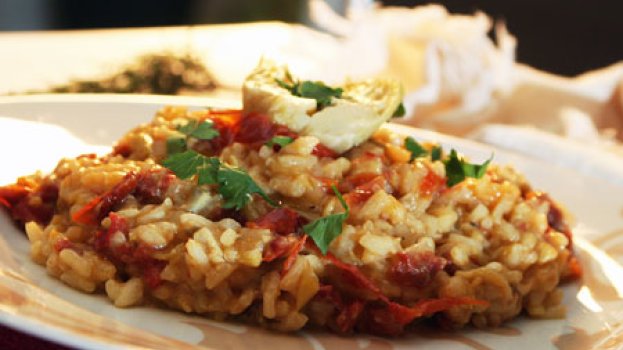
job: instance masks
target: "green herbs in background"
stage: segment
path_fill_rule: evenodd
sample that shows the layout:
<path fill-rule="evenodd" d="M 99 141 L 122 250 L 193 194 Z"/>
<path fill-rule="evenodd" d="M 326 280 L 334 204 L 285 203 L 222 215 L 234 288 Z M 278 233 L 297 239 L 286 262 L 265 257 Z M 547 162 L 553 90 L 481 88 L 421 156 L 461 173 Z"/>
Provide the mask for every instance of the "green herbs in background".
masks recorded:
<path fill-rule="evenodd" d="M 466 162 L 464 159 L 458 157 L 457 152 L 453 149 L 452 149 L 448 158 L 444 162 L 448 186 L 453 186 L 463 181 L 468 177 L 477 178 L 481 178 L 486 172 L 488 166 L 493 158 L 493 154 L 488 160 L 481 164 L 474 164 Z"/>
<path fill-rule="evenodd" d="M 276 145 L 283 147 L 293 142 L 295 140 L 291 137 L 285 136 L 275 136 L 265 144 L 269 147 L 272 147 Z"/>
<path fill-rule="evenodd" d="M 349 217 L 349 208 L 338 189 L 333 185 L 331 187 L 345 211 L 345 212 L 337 214 L 332 214 L 318 219 L 304 226 L 302 230 L 312 238 L 322 253 L 326 255 L 330 243 L 341 234 L 344 222 Z"/>
<path fill-rule="evenodd" d="M 206 157 L 192 150 L 188 150 L 181 153 L 173 154 L 163 161 L 162 165 L 174 172 L 180 179 L 188 179 L 197 174 L 197 180 L 199 185 L 210 185 L 214 184 L 218 185 L 218 190 L 225 201 L 223 208 L 234 208 L 238 210 L 242 209 L 250 200 L 252 194 L 257 193 L 269 203 L 274 206 L 278 206 L 244 170 L 238 168 L 230 167 L 220 162 L 219 158 L 213 157 Z"/>
<path fill-rule="evenodd" d="M 450 155 L 443 162 L 445 167 L 447 180 L 447 185 L 451 187 L 463 181 L 468 177 L 477 178 L 481 178 L 486 172 L 487 168 L 493 158 L 493 154 L 488 160 L 481 164 L 472 164 L 459 157 L 455 149 L 451 149 Z M 407 137 L 404 144 L 405 148 L 411 152 L 410 162 L 417 158 L 430 156 L 432 161 L 442 160 L 443 150 L 441 146 L 434 146 L 429 152 L 412 137 Z"/>
<path fill-rule="evenodd" d="M 195 94 L 212 90 L 216 87 L 215 80 L 201 59 L 189 54 L 183 55 L 171 54 L 164 52 L 145 54 L 136 58 L 122 67 L 116 72 L 101 79 L 73 80 L 62 85 L 56 86 L 45 92 L 66 93 L 133 93 L 173 95 Z M 123 62 L 109 62 L 111 66 Z M 42 91 L 34 91 L 30 93 L 39 93 Z"/>
<path fill-rule="evenodd" d="M 279 79 L 275 79 L 278 85 L 287 90 L 294 96 L 315 99 L 317 103 L 317 110 L 320 110 L 332 104 L 333 98 L 342 98 L 343 89 L 330 87 L 321 82 L 306 81 L 292 82 L 291 84 Z M 291 81 L 291 78 L 288 74 L 287 78 Z"/>
<path fill-rule="evenodd" d="M 201 140 L 210 140 L 219 136 L 219 131 L 213 128 L 213 121 L 207 120 L 200 122 L 192 120 L 176 129 L 186 136 L 174 136 L 167 139 L 167 154 L 172 155 L 183 152 L 187 150 L 187 138 L 192 137 Z"/>
<path fill-rule="evenodd" d="M 404 104 L 401 102 L 397 108 L 394 112 L 392 116 L 392 118 L 399 118 L 404 117 L 405 113 L 406 115 L 406 110 Z"/>

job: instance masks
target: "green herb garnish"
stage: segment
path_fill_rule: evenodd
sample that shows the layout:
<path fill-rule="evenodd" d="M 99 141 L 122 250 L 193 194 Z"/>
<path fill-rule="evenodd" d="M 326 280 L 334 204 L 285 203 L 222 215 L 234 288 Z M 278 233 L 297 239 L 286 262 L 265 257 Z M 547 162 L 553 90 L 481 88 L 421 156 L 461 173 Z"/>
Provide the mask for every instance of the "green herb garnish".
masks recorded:
<path fill-rule="evenodd" d="M 463 159 L 458 157 L 457 153 L 453 148 L 448 158 L 448 159 L 444 161 L 448 185 L 452 186 L 463 181 L 468 177 L 476 178 L 480 178 L 484 175 L 489 164 L 493 158 L 493 155 L 486 161 L 482 164 L 472 164 L 467 162 Z"/>
<path fill-rule="evenodd" d="M 269 203 L 274 206 L 278 206 L 243 169 L 236 168 L 227 166 L 221 163 L 219 159 L 215 157 L 206 157 L 192 150 L 189 150 L 184 152 L 171 155 L 161 164 L 171 170 L 181 179 L 188 179 L 197 174 L 197 180 L 199 185 L 206 185 L 217 184 L 219 193 L 225 198 L 224 208 L 234 208 L 238 210 L 242 209 L 250 200 L 252 194 L 257 193 Z"/>
<path fill-rule="evenodd" d="M 404 104 L 401 102 L 397 108 L 394 112 L 392 116 L 392 118 L 399 118 L 403 117 L 406 113 L 406 110 Z"/>
<path fill-rule="evenodd" d="M 410 160 L 408 161 L 412 162 L 415 158 L 422 157 L 428 155 L 428 153 L 415 139 L 411 137 L 407 137 L 404 142 L 404 145 L 407 150 L 411 152 Z"/>
<path fill-rule="evenodd" d="M 293 142 L 295 140 L 291 137 L 285 136 L 275 136 L 267 142 L 266 143 L 267 146 L 272 147 L 276 145 L 283 147 Z"/>
<path fill-rule="evenodd" d="M 174 154 L 185 152 L 187 149 L 187 137 L 193 137 L 200 140 L 210 140 L 220 135 L 219 131 L 213 128 L 213 122 L 209 120 L 204 121 L 200 123 L 195 120 L 190 120 L 189 122 L 177 128 L 178 131 L 186 136 L 173 136 L 167 139 L 167 154 L 170 156 Z"/>
<path fill-rule="evenodd" d="M 172 137 L 168 139 L 167 140 L 167 154 L 170 155 L 183 152 L 186 151 L 187 147 L 186 141 L 186 137 Z"/>
<path fill-rule="evenodd" d="M 434 161 L 440 160 L 442 155 L 442 147 L 440 146 L 434 146 L 431 150 L 430 155 L 431 153 L 431 160 Z"/>
<path fill-rule="evenodd" d="M 190 120 L 188 123 L 182 126 L 178 127 L 178 131 L 188 136 L 196 138 L 200 140 L 210 140 L 218 136 L 219 136 L 219 131 L 213 128 L 213 122 L 209 120 L 206 120 L 200 123 L 195 120 Z"/>
<path fill-rule="evenodd" d="M 322 253 L 326 255 L 330 243 L 341 234 L 344 222 L 349 217 L 349 208 L 341 194 L 334 185 L 331 187 L 345 211 L 345 212 L 337 214 L 332 214 L 318 219 L 304 226 L 302 230 L 312 238 Z"/>
<path fill-rule="evenodd" d="M 269 203 L 273 206 L 277 206 L 277 203 L 274 202 L 244 170 L 237 168 L 232 168 L 221 165 L 220 169 L 218 170 L 217 177 L 219 188 L 219 193 L 225 198 L 224 208 L 234 208 L 238 210 L 242 209 L 249 201 L 253 193 L 257 193 Z"/>
<path fill-rule="evenodd" d="M 291 84 L 279 79 L 275 79 L 278 85 L 287 90 L 293 95 L 299 97 L 316 99 L 316 105 L 318 111 L 332 104 L 333 98 L 342 98 L 343 88 L 332 88 L 319 81 L 306 81 L 292 82 Z"/>
<path fill-rule="evenodd" d="M 458 157 L 457 151 L 451 148 L 451 152 L 447 159 L 443 161 L 445 167 L 447 180 L 447 185 L 451 187 L 463 181 L 466 177 L 480 178 L 484 175 L 488 166 L 493 159 L 493 155 L 486 161 L 482 164 L 471 164 Z M 424 157 L 430 155 L 432 161 L 441 160 L 443 151 L 441 146 L 434 146 L 429 152 L 410 136 L 405 139 L 404 145 L 407 150 L 411 152 L 410 162 L 419 157 Z"/>

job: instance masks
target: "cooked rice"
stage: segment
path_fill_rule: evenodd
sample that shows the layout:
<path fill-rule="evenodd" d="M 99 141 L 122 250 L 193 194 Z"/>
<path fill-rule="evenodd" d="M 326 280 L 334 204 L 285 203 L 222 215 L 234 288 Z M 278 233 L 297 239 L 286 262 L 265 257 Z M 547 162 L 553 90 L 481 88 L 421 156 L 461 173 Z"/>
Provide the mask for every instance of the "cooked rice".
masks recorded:
<path fill-rule="evenodd" d="M 552 212 L 559 213 L 561 208 L 548 197 L 532 190 L 523 177 L 508 167 L 490 166 L 484 178 L 468 179 L 452 187 L 427 185 L 431 180 L 446 178 L 443 162 L 420 157 L 409 163 L 409 153 L 402 147 L 403 137 L 381 129 L 373 138 L 335 159 L 312 154 L 318 140 L 313 137 L 301 137 L 279 150 L 266 146 L 256 147 L 236 142 L 224 148 L 219 156 L 223 162 L 245 169 L 267 194 L 310 219 L 344 211 L 336 198 L 327 188 L 326 183 L 342 183 L 359 174 L 383 179 L 362 202 L 351 204 L 351 213 L 339 237 L 331 243 L 329 251 L 342 262 L 354 265 L 392 301 L 409 306 L 425 299 L 471 297 L 489 304 L 461 305 L 436 313 L 435 319 L 445 326 L 460 327 L 470 323 L 478 327 L 497 326 L 523 312 L 537 318 L 563 317 L 564 311 L 559 283 L 572 274 L 573 255 L 565 217 L 552 223 Z M 197 186 L 196 181 L 173 178 L 157 201 L 146 202 L 130 194 L 95 226 L 77 223 L 71 218 L 93 199 L 113 189 L 129 173 L 150 173 L 158 180 L 171 175 L 158 164 L 166 157 L 166 141 L 184 121 L 206 117 L 206 112 L 188 112 L 184 108 L 170 107 L 161 110 L 150 124 L 141 126 L 124 136 L 118 144 L 122 154 L 62 160 L 50 176 L 23 178 L 20 183 L 54 183 L 60 190 L 53 217 L 47 226 L 30 221 L 26 225 L 33 260 L 45 266 L 51 275 L 84 292 L 104 292 L 118 308 L 148 303 L 156 303 L 218 319 L 235 317 L 282 331 L 293 331 L 310 324 L 348 332 L 339 317 L 346 317 L 334 299 L 320 297 L 323 286 L 331 285 L 338 290 L 345 305 L 352 300 L 362 300 L 365 308 L 352 323 L 357 330 L 391 335 L 395 332 L 366 328 L 379 303 L 375 294 L 352 285 L 332 262 L 308 246 L 299 253 L 286 273 L 282 274 L 283 259 L 263 263 L 265 251 L 279 235 L 269 229 L 250 226 L 222 208 L 223 200 L 213 186 Z M 413 257 L 439 257 L 447 261 L 440 270 L 421 264 L 420 279 L 406 284 L 390 276 L 395 257 L 402 252 Z M 135 247 L 131 254 L 112 257 L 97 250 L 97 232 L 115 226 L 114 215 L 123 219 L 128 228 L 111 234 L 110 247 Z M 257 195 L 238 215 L 251 223 L 273 209 Z M 294 232 L 288 239 L 293 241 L 300 236 Z"/>

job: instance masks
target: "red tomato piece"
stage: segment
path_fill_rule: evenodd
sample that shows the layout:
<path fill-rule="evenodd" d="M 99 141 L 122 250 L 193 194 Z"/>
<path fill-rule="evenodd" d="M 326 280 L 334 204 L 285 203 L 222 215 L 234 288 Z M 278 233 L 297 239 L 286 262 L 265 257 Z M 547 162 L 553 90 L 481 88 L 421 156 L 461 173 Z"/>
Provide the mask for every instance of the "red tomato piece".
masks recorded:
<path fill-rule="evenodd" d="M 307 239 L 308 235 L 303 235 L 292 247 L 289 251 L 286 259 L 284 262 L 283 268 L 281 274 L 283 276 L 287 273 L 294 263 L 298 255 L 303 248 Z"/>
<path fill-rule="evenodd" d="M 128 172 L 120 182 L 107 192 L 100 196 L 96 197 L 72 216 L 73 221 L 87 225 L 97 225 L 103 218 L 107 216 L 114 207 L 122 202 L 129 195 L 134 191 L 137 186 L 139 176 L 133 172 Z"/>
<path fill-rule="evenodd" d="M 420 184 L 419 190 L 421 194 L 430 195 L 436 192 L 441 190 L 445 187 L 446 183 L 446 177 L 441 177 L 431 170 L 429 171 Z"/>
<path fill-rule="evenodd" d="M 277 236 L 269 243 L 267 247 L 263 252 L 263 257 L 262 261 L 266 262 L 270 262 L 287 255 L 288 251 L 289 251 L 291 246 L 292 246 L 292 242 L 287 238 L 283 236 Z"/>
<path fill-rule="evenodd" d="M 263 228 L 268 229 L 280 235 L 286 235 L 297 232 L 297 231 L 301 226 L 301 218 L 297 212 L 288 208 L 283 207 L 281 208 L 277 208 L 258 219 L 252 222 L 247 222 L 247 227 L 254 228 Z"/>
<path fill-rule="evenodd" d="M 95 234 L 93 243 L 95 250 L 101 252 L 105 252 L 109 250 L 110 246 L 110 240 L 113 234 L 117 232 L 121 232 L 125 234 L 129 233 L 129 226 L 127 220 L 123 217 L 113 212 L 112 212 L 107 216 L 110 220 L 110 225 L 108 230 L 98 230 Z"/>
<path fill-rule="evenodd" d="M 345 200 L 349 206 L 353 207 L 359 204 L 366 202 L 375 192 L 384 188 L 386 181 L 384 176 L 374 174 L 359 174 L 350 179 L 346 178 L 344 186 L 346 188 L 352 188 L 344 197 Z"/>
<path fill-rule="evenodd" d="M 411 255 L 404 253 L 398 253 L 393 258 L 388 273 L 390 278 L 398 284 L 406 286 L 423 288 L 431 283 L 434 277 L 439 271 L 443 270 L 446 264 L 446 260 L 430 252 L 415 255 Z"/>
<path fill-rule="evenodd" d="M 13 219 L 19 222 L 24 223 L 31 221 L 35 221 L 40 224 L 44 225 L 48 223 L 53 216 L 58 196 L 58 187 L 54 184 L 50 183 L 48 184 L 43 184 L 37 188 L 32 188 L 23 185 L 17 184 L 0 187 L 0 204 L 8 209 Z M 31 201 L 36 196 L 39 200 Z"/>
<path fill-rule="evenodd" d="M 273 124 L 269 117 L 263 114 L 255 113 L 250 113 L 241 119 L 240 126 L 234 141 L 247 144 L 262 144 L 270 140 L 275 134 L 275 129 Z"/>
<path fill-rule="evenodd" d="M 373 293 L 379 299 L 384 302 L 389 303 L 390 301 L 382 292 L 378 286 L 377 286 L 354 265 L 343 262 L 330 253 L 327 253 L 326 258 L 336 267 L 341 270 L 343 279 L 355 288 L 359 288 L 367 290 Z"/>
<path fill-rule="evenodd" d="M 160 275 L 166 264 L 167 263 L 153 259 L 143 265 L 143 273 L 142 277 L 144 282 L 149 288 L 154 289 L 162 284 L 162 280 Z"/>
<path fill-rule="evenodd" d="M 168 169 L 152 169 L 140 173 L 136 188 L 134 194 L 139 201 L 144 204 L 158 204 L 163 202 L 166 196 L 166 193 L 171 183 L 175 179 L 175 175 Z"/>
<path fill-rule="evenodd" d="M 336 158 L 340 155 L 323 144 L 322 143 L 318 143 L 312 150 L 312 154 L 316 156 L 321 158 L 322 157 Z"/>

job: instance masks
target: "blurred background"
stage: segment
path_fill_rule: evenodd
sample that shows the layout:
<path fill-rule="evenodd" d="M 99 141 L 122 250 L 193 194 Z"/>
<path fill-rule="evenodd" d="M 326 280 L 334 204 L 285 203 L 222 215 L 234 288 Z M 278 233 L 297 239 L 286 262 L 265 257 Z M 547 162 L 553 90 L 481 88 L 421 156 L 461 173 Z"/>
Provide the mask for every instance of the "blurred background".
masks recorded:
<path fill-rule="evenodd" d="M 512 0 L 508 1 L 486 0 L 448 0 L 435 2 L 447 7 L 450 12 L 471 14 L 480 9 L 495 19 L 505 21 L 511 33 L 518 37 L 517 60 L 543 70 L 562 75 L 571 76 L 614 63 L 623 58 L 623 24 L 622 20 L 623 0 L 600 0 L 596 1 L 578 0 Z M 155 0 L 119 0 L 97 1 L 69 0 L 0 0 L 0 31 L 67 30 L 77 29 L 170 26 L 273 20 L 309 24 L 305 0 L 179 0 L 175 1 Z M 430 1 L 400 0 L 383 0 L 381 4 L 388 5 L 415 6 L 430 3 Z M 343 12 L 348 0 L 331 0 L 331 6 L 339 12 Z"/>

